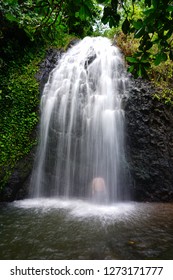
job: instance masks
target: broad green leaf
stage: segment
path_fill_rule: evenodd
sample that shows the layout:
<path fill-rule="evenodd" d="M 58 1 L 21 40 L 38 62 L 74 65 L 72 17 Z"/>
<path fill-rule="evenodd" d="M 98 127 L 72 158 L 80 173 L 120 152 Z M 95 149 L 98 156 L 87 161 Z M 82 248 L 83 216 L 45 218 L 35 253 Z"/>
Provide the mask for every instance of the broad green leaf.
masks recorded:
<path fill-rule="evenodd" d="M 138 63 L 139 61 L 134 57 L 126 57 L 126 60 L 131 63 Z"/>
<path fill-rule="evenodd" d="M 107 24 L 109 22 L 109 18 L 111 17 L 107 16 L 103 16 L 101 20 L 103 24 Z"/>
<path fill-rule="evenodd" d="M 109 25 L 111 29 L 112 27 L 116 26 L 116 23 L 113 17 L 110 17 L 109 20 Z"/>
<path fill-rule="evenodd" d="M 138 38 L 142 37 L 145 33 L 145 30 L 143 26 L 142 28 L 141 28 L 135 33 L 134 38 Z"/>
<path fill-rule="evenodd" d="M 151 8 L 149 9 L 148 9 L 144 11 L 143 10 L 143 14 L 147 16 L 147 17 L 150 16 L 154 11 L 155 13 L 155 9 Z"/>
<path fill-rule="evenodd" d="M 136 21 L 133 21 L 133 26 L 136 28 L 134 29 L 138 29 L 142 28 L 143 24 L 142 20 L 140 19 Z"/>
<path fill-rule="evenodd" d="M 118 14 L 113 14 L 112 17 L 113 20 L 112 20 L 114 28 L 116 26 L 118 26 L 120 19 L 120 15 Z"/>
<path fill-rule="evenodd" d="M 114 14 L 113 12 L 113 15 L 112 15 L 114 19 L 115 23 L 115 26 L 118 26 L 120 19 L 121 18 L 119 14 Z"/>
<path fill-rule="evenodd" d="M 168 7 L 166 9 L 167 11 L 172 12 L 173 10 L 173 5 L 168 5 Z"/>
<path fill-rule="evenodd" d="M 83 6 L 82 6 L 79 11 L 79 16 L 81 19 L 85 19 L 85 10 Z"/>
<path fill-rule="evenodd" d="M 10 21 L 17 21 L 17 18 L 13 15 L 9 13 L 8 13 L 4 16 Z"/>
<path fill-rule="evenodd" d="M 115 12 L 117 12 L 118 0 L 111 0 L 111 4 L 112 8 Z"/>
<path fill-rule="evenodd" d="M 142 65 L 140 63 L 138 69 L 137 73 L 139 77 L 142 77 Z"/>
<path fill-rule="evenodd" d="M 124 34 L 127 34 L 129 32 L 130 24 L 130 23 L 127 18 L 126 18 L 122 25 L 122 30 Z"/>
<path fill-rule="evenodd" d="M 81 6 L 80 10 L 79 11 L 79 16 L 81 20 L 85 20 L 87 15 L 86 12 L 86 10 L 84 6 Z"/>
<path fill-rule="evenodd" d="M 155 59 L 154 63 L 156 66 L 160 64 L 162 62 L 167 60 L 167 54 L 163 52 L 161 52 L 156 55 L 156 59 Z"/>
<path fill-rule="evenodd" d="M 90 10 L 94 9 L 94 5 L 92 1 L 85 1 L 85 6 Z"/>
<path fill-rule="evenodd" d="M 132 65 L 128 68 L 128 72 L 132 73 L 134 71 L 135 65 L 134 64 Z"/>
<path fill-rule="evenodd" d="M 104 16 L 107 17 L 111 15 L 112 15 L 112 11 L 111 7 L 105 7 L 104 9 L 103 18 Z"/>
<path fill-rule="evenodd" d="M 76 18 L 80 17 L 79 16 L 79 12 L 76 12 L 75 15 Z"/>

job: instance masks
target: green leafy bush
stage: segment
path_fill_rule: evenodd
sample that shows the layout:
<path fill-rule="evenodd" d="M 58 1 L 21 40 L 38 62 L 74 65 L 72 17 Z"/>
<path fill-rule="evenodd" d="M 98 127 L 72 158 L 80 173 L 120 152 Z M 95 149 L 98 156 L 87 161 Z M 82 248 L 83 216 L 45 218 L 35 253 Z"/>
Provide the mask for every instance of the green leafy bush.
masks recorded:
<path fill-rule="evenodd" d="M 103 23 L 109 23 L 109 27 L 120 27 L 124 34 L 128 34 L 132 33 L 135 39 L 139 39 L 139 45 L 137 50 L 132 57 L 128 57 L 127 60 L 131 66 L 128 71 L 132 72 L 135 76 L 141 76 L 145 77 L 150 66 L 151 62 L 158 65 L 168 59 L 173 60 L 173 46 L 172 42 L 173 22 L 173 1 L 169 0 L 125 0 L 121 1 L 117 0 L 104 0 L 100 2 L 104 3 L 104 11 L 102 19 Z"/>
<path fill-rule="evenodd" d="M 38 70 L 38 58 L 28 62 L 29 55 L 24 57 L 22 65 L 18 65 L 13 62 L 13 66 L 10 67 L 6 73 L 1 72 L 0 77 L 1 81 L 0 102 L 0 154 L 1 152 L 0 161 L 0 169 L 1 187 L 5 184 L 13 169 L 17 161 L 25 155 L 29 153 L 34 144 L 36 144 L 36 139 L 32 136 L 32 132 L 34 128 L 38 122 L 38 112 L 39 96 L 38 83 L 34 76 Z"/>

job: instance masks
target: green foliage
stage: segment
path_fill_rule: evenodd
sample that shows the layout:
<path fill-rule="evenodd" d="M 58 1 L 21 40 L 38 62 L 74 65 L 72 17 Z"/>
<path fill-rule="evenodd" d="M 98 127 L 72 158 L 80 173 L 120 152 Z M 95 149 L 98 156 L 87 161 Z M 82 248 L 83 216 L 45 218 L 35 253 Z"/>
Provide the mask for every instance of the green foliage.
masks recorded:
<path fill-rule="evenodd" d="M 131 66 L 130 65 L 129 71 L 133 73 L 136 76 L 146 76 L 147 70 L 150 66 L 152 61 L 154 61 L 155 65 L 159 65 L 161 62 L 165 61 L 169 58 L 173 61 L 173 47 L 172 43 L 173 21 L 173 1 L 169 0 L 145 0 L 141 1 L 135 0 L 127 0 L 123 1 L 115 0 L 101 2 L 105 5 L 102 21 L 105 23 L 109 23 L 110 27 L 115 26 L 115 27 L 121 25 L 122 30 L 125 34 L 134 33 L 134 38 L 139 39 L 139 45 L 138 49 L 133 58 L 128 57 L 127 60 Z"/>
<path fill-rule="evenodd" d="M 169 88 L 173 87 L 173 62 L 169 59 L 165 62 L 163 62 L 158 65 L 152 64 L 150 70 L 149 68 L 148 73 L 149 77 L 158 83 L 168 87 Z"/>
<path fill-rule="evenodd" d="M 95 1 L 91 0 L 84 1 L 82 0 L 72 1 L 74 0 L 68 0 L 70 1 L 66 1 L 65 9 L 64 13 L 66 14 L 66 24 L 68 29 L 68 33 L 70 34 L 74 34 L 78 36 L 83 37 L 87 35 L 91 35 L 93 31 L 93 26 L 96 21 L 99 17 L 99 12 L 100 10 L 95 3 Z"/>
<path fill-rule="evenodd" d="M 15 24 L 18 28 L 22 29 L 28 37 L 32 40 L 38 39 L 39 37 L 45 40 L 49 39 L 54 40 L 59 32 L 74 33 L 77 35 L 86 35 L 82 29 L 83 28 L 86 33 L 86 28 L 91 29 L 98 15 L 98 10 L 95 1 L 89 0 L 85 1 L 81 0 L 72 1 L 74 0 L 26 0 L 22 1 L 18 0 L 0 0 L 0 8 L 1 22 L 5 27 L 5 22 L 8 22 L 8 25 L 11 26 Z"/>
<path fill-rule="evenodd" d="M 150 69 L 148 69 L 148 75 L 149 77 L 156 87 L 160 89 L 158 92 L 159 101 L 160 100 L 162 100 L 165 104 L 169 105 L 173 105 L 173 62 L 168 58 L 166 62 L 163 62 L 158 65 L 152 64 L 151 65 Z M 155 95 L 154 98 L 156 98 Z"/>
<path fill-rule="evenodd" d="M 23 0 L 0 0 L 0 17 L 1 29 L 0 40 L 8 42 L 7 37 L 10 38 L 6 33 L 10 30 L 14 33 L 20 34 L 20 41 L 26 41 L 26 37 L 35 42 L 41 39 L 48 40 L 57 40 L 58 37 L 63 37 L 63 33 L 73 34 L 82 37 L 93 34 L 93 25 L 100 16 L 100 8 L 98 4 L 104 5 L 104 9 L 102 19 L 103 24 L 109 23 L 109 26 L 119 28 L 126 34 L 134 33 L 134 38 L 139 39 L 139 44 L 137 52 L 134 59 L 126 58 L 130 65 L 129 70 L 136 76 L 140 75 L 145 76 L 148 68 L 153 60 L 156 66 L 168 59 L 173 59 L 172 39 L 173 21 L 173 1 L 169 0 L 124 0 L 85 0 L 87 1 L 79 0 Z M 7 42 L 3 48 L 4 53 L 9 47 Z"/>
<path fill-rule="evenodd" d="M 169 106 L 173 106 L 173 89 L 160 89 L 162 90 L 158 91 L 158 93 L 153 95 L 153 98 L 164 103 L 165 105 Z"/>
<path fill-rule="evenodd" d="M 156 65 L 153 59 L 150 63 L 150 67 L 146 67 L 146 74 L 148 78 L 154 85 L 158 90 L 158 91 L 157 95 L 153 97 L 155 98 L 159 97 L 158 98 L 164 103 L 168 105 L 172 104 L 173 106 L 173 61 L 168 58 L 166 61 L 162 61 L 159 65 Z M 141 71 L 138 67 L 139 63 L 138 64 L 138 59 L 135 55 L 137 52 L 139 45 L 139 39 L 134 38 L 132 34 L 125 35 L 123 32 L 119 32 L 116 37 L 115 40 L 116 40 L 116 44 L 120 47 L 126 57 L 128 64 L 130 64 L 130 67 L 134 67 L 133 71 Z M 138 72 L 137 74 L 139 75 L 142 73 Z M 114 33 L 114 31 L 112 35 L 113 38 Z M 155 52 L 155 50 L 152 51 Z"/>
<path fill-rule="evenodd" d="M 0 154 L 1 152 L 0 161 L 0 168 L 1 188 L 6 183 L 17 161 L 29 152 L 34 144 L 36 144 L 36 139 L 32 135 L 33 128 L 35 127 L 38 122 L 38 109 L 39 99 L 38 84 L 34 76 L 38 70 L 38 62 L 40 59 L 38 52 L 37 55 L 37 59 L 32 59 L 36 54 L 32 53 L 29 53 L 24 56 L 19 65 L 15 64 L 15 61 L 11 62 L 11 66 L 5 73 L 1 70 L 0 77 L 1 81 L 0 100 Z"/>

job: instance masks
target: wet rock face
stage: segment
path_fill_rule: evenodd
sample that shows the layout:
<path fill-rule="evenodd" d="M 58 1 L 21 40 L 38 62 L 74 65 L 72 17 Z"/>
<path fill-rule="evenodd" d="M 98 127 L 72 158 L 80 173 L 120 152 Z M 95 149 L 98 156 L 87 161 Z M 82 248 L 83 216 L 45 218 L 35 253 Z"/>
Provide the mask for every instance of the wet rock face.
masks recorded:
<path fill-rule="evenodd" d="M 58 62 L 61 57 L 62 53 L 63 52 L 56 50 L 58 49 L 49 49 L 47 52 L 45 60 L 40 64 L 40 68 L 38 73 L 36 74 L 36 78 L 39 82 L 40 92 L 42 93 L 43 90 L 45 85 L 48 80 L 49 74 L 53 69 Z"/>
<path fill-rule="evenodd" d="M 58 63 L 63 53 L 63 51 L 55 49 L 56 48 L 51 48 L 47 50 L 46 56 L 44 60 L 40 65 L 40 67 L 39 71 L 36 75 L 36 79 L 39 81 L 40 87 L 40 92 L 42 93 L 43 90 L 45 85 L 48 80 L 49 74 L 54 68 Z M 68 46 L 68 49 L 74 46 L 79 40 L 75 39 L 71 41 Z"/>
<path fill-rule="evenodd" d="M 126 103 L 125 111 L 126 113 L 126 132 L 127 158 L 132 179 L 130 185 L 131 190 L 133 194 L 134 200 L 141 201 L 173 201 L 173 108 L 153 98 L 153 94 L 157 93 L 148 82 L 146 82 L 141 79 L 137 79 L 136 81 L 132 81 L 129 98 Z"/>
<path fill-rule="evenodd" d="M 36 150 L 35 146 L 28 155 L 23 158 L 17 163 L 15 168 L 9 179 L 8 183 L 4 189 L 0 191 L 0 202 L 9 202 L 13 201 L 17 199 L 22 199 L 27 197 L 29 192 L 29 188 L 31 171 L 33 167 L 33 164 L 36 151 Z"/>

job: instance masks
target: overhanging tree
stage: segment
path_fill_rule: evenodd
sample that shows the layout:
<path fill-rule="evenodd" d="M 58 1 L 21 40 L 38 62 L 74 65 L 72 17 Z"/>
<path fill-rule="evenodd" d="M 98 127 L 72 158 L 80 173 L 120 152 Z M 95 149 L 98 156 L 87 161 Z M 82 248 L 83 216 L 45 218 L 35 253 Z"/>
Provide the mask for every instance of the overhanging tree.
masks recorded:
<path fill-rule="evenodd" d="M 122 31 L 126 34 L 133 33 L 135 38 L 139 38 L 139 46 L 138 50 L 133 57 L 128 57 L 126 58 L 130 65 L 129 71 L 134 73 L 137 76 L 142 76 L 146 75 L 146 71 L 149 66 L 150 68 L 150 62 L 153 61 L 155 65 L 159 65 L 161 62 L 165 61 L 169 58 L 173 61 L 173 45 L 172 43 L 173 39 L 172 35 L 173 29 L 173 1 L 167 0 L 145 0 L 141 1 L 137 0 L 98 0 L 97 2 L 104 5 L 104 11 L 102 19 L 103 23 L 109 23 L 109 27 L 115 27 L 122 23 Z M 135 6 L 140 5 L 142 15 L 136 20 L 135 13 Z"/>
<path fill-rule="evenodd" d="M 55 38 L 57 31 L 62 29 L 65 33 L 69 31 L 74 32 L 78 35 L 80 35 L 76 26 L 88 27 L 92 27 L 98 15 L 96 2 L 92 0 L 82 1 L 84 0 L 22 0 L 0 0 L 0 4 L 1 26 L 3 25 L 3 20 L 7 21 L 12 24 L 17 24 L 19 28 L 23 29 L 30 38 L 34 40 L 38 34 L 46 39 L 48 37 Z M 3 29 L 0 30 L 3 32 Z"/>
<path fill-rule="evenodd" d="M 4 37 L 7 30 L 16 27 L 15 33 L 22 30 L 29 39 L 37 41 L 39 37 L 45 39 L 49 38 L 54 39 L 57 35 L 65 33 L 72 33 L 82 37 L 92 33 L 92 27 L 99 14 L 99 9 L 98 4 L 102 4 L 104 8 L 102 19 L 103 24 L 109 23 L 109 27 L 114 27 L 121 26 L 122 30 L 125 34 L 133 33 L 135 38 L 139 38 L 139 47 L 137 52 L 131 57 L 126 58 L 130 65 L 129 71 L 133 72 L 137 76 L 144 76 L 147 70 L 150 66 L 151 61 L 158 65 L 169 58 L 173 61 L 173 47 L 172 43 L 173 19 L 173 1 L 169 0 L 84 0 L 15 0 L 0 0 L 0 22 L 1 26 L 0 39 L 1 42 L 6 41 Z M 137 8 L 140 13 L 136 14 Z"/>

